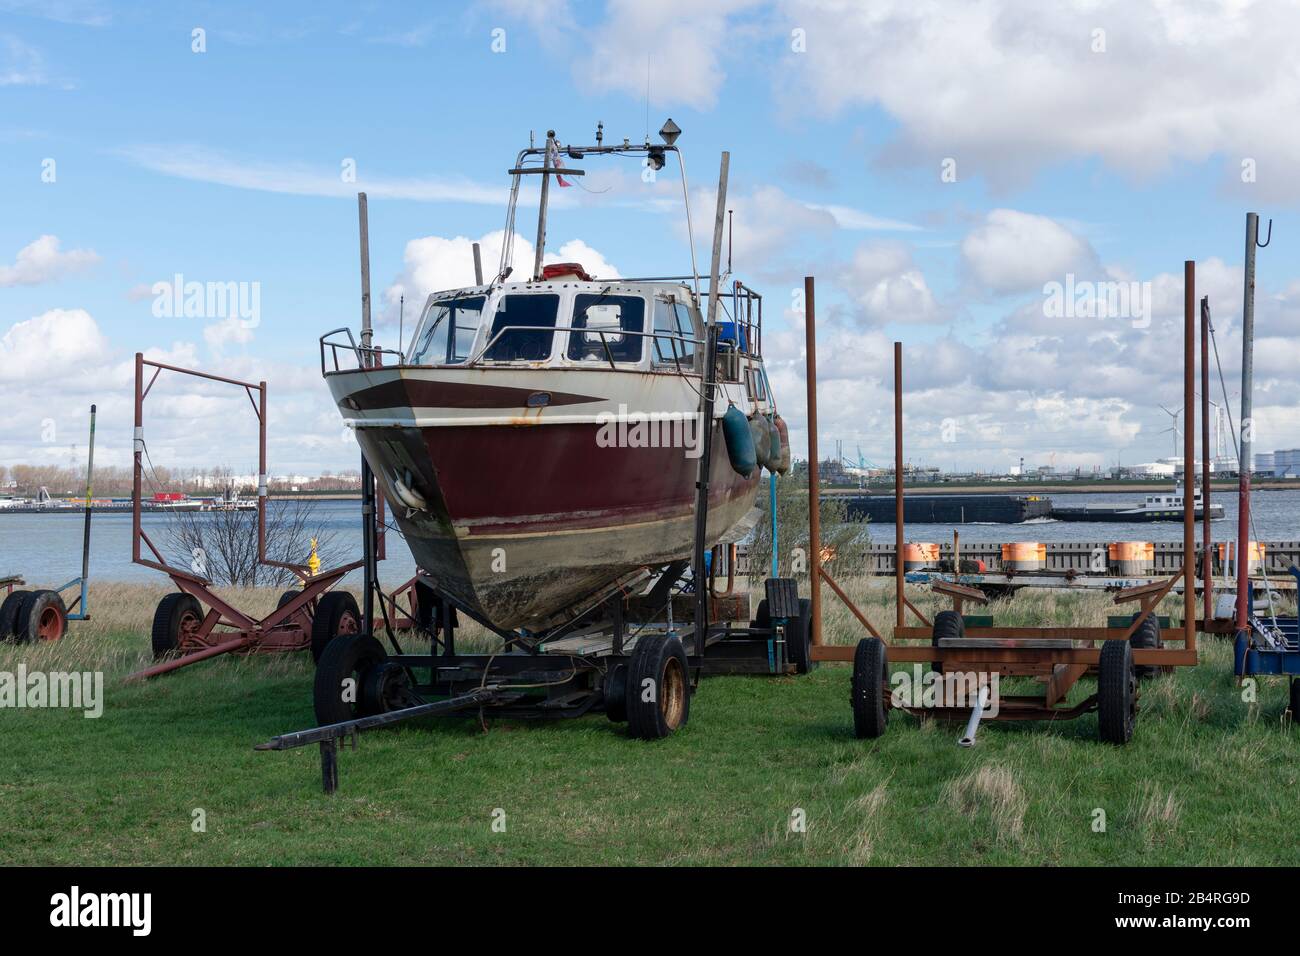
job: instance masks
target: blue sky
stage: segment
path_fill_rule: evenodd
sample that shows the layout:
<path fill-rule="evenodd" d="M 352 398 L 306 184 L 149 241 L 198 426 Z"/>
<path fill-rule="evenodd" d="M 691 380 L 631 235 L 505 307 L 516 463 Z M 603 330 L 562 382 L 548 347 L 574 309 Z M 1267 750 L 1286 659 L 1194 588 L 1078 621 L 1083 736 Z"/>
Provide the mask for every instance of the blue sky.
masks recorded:
<path fill-rule="evenodd" d="M 1293 4 L 1202 3 L 1178 13 L 1158 4 L 906 3 L 752 2 L 395 4 L 0 2 L 0 389 L 0 464 L 61 460 L 89 401 L 101 403 L 105 461 L 125 465 L 129 451 L 129 357 L 137 350 L 272 384 L 272 469 L 309 474 L 356 463 L 314 367 L 319 334 L 359 320 L 355 189 L 371 192 L 371 253 L 377 311 L 403 290 L 418 300 L 431 282 L 455 283 L 453 239 L 478 240 L 503 227 L 506 171 L 531 130 L 586 144 L 602 120 L 607 140 L 639 139 L 653 131 L 670 115 L 682 128 L 703 263 L 720 150 L 730 150 L 737 272 L 766 295 L 774 385 L 800 444 L 803 440 L 802 316 L 790 305 L 804 274 L 817 274 L 823 377 L 822 448 L 836 439 L 876 460 L 889 454 L 888 342 L 902 338 L 908 353 L 909 458 L 950 467 L 1002 469 L 1016 461 L 1084 468 L 1169 454 L 1168 418 L 1155 406 L 1177 402 L 1181 261 L 1195 258 L 1211 300 L 1234 403 L 1244 215 L 1251 208 L 1274 220 L 1274 245 L 1260 253 L 1260 449 L 1300 444 L 1293 397 L 1298 285 L 1294 251 L 1300 143 L 1289 129 L 1300 91 L 1284 42 L 1298 24 Z M 548 252 L 573 241 L 623 276 L 688 269 L 674 166 L 646 185 L 636 167 L 604 161 L 555 209 Z M 173 464 L 248 464 L 246 424 L 229 396 L 181 385 L 156 419 L 157 448 Z M 179 273 L 194 281 L 259 283 L 262 313 L 255 329 L 218 328 L 212 318 L 158 318 L 146 289 Z M 1128 315 L 1065 320 L 1045 314 L 1043 285 L 1075 279 L 1150 283 L 1154 314 L 1145 326 Z M 531 241 L 533 209 L 520 209 L 520 234 Z M 356 164 L 356 184 L 340 178 L 345 162 Z"/>

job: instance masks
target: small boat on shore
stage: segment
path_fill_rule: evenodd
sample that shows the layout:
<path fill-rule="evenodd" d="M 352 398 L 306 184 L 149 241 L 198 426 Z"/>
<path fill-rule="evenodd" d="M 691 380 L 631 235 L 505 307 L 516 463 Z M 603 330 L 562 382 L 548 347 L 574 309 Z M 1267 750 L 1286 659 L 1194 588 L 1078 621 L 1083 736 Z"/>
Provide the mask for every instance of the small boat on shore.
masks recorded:
<path fill-rule="evenodd" d="M 429 294 L 410 344 L 399 354 L 353 349 L 363 367 L 338 369 L 339 343 L 322 337 L 322 358 L 333 347 L 336 369 L 323 371 L 333 397 L 364 451 L 419 567 L 464 607 L 497 628 L 539 630 L 563 618 L 574 604 L 618 586 L 644 569 L 691 557 L 702 433 L 701 406 L 708 294 L 692 261 L 691 275 L 638 279 L 593 276 L 579 263 L 544 263 L 547 181 L 582 174 L 559 160 L 611 154 L 640 156 L 659 170 L 679 131 L 669 122 L 661 132 L 666 144 L 604 146 L 562 147 L 549 132 L 545 146 L 522 150 L 515 165 L 507 219 L 507 241 L 512 234 L 521 176 L 539 172 L 543 180 L 535 263 L 522 281 L 514 280 L 510 241 L 505 242 L 498 271 L 490 281 Z M 788 439 L 776 413 L 762 358 L 761 297 L 728 274 L 720 276 L 716 389 L 706 541 L 711 545 L 746 533 L 760 477 L 760 467 L 735 462 L 737 435 L 752 438 L 752 456 L 773 470 L 789 464 Z"/>

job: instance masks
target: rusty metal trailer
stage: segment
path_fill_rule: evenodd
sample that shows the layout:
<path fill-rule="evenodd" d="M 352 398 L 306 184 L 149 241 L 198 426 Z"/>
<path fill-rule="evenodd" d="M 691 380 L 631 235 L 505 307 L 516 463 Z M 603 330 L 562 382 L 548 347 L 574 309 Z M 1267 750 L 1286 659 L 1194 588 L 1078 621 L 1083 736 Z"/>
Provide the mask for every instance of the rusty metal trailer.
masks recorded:
<path fill-rule="evenodd" d="M 371 616 L 363 615 L 351 593 L 336 589 L 346 575 L 364 562 L 356 561 L 325 570 L 268 558 L 266 546 L 267 512 L 267 386 L 149 360 L 140 353 L 135 354 L 133 485 L 132 502 L 132 562 L 168 575 L 178 589 L 162 598 L 155 611 L 151 635 L 152 650 L 158 662 L 129 676 L 128 680 L 152 678 L 223 654 L 310 651 L 318 658 L 330 641 L 340 634 L 358 633 L 372 626 Z M 300 580 L 301 590 L 284 592 L 276 609 L 263 617 L 244 611 L 219 594 L 206 574 L 206 562 L 197 562 L 188 569 L 170 564 L 142 526 L 142 488 L 148 451 L 144 435 L 144 403 L 163 371 L 244 389 L 258 423 L 257 560 L 260 565 L 287 570 Z M 380 609 L 386 624 L 408 627 L 419 612 L 414 579 L 380 601 Z M 364 510 L 364 528 L 378 543 L 377 559 L 383 559 L 384 523 L 383 502 Z M 154 370 L 146 383 L 146 369 Z"/>
<path fill-rule="evenodd" d="M 852 705 L 855 734 L 862 739 L 883 735 L 891 709 L 971 720 L 961 743 L 973 744 L 975 727 L 983 714 L 1001 720 L 1057 720 L 1097 711 L 1101 738 L 1120 745 L 1131 739 L 1137 712 L 1138 678 L 1166 668 L 1197 664 L 1193 494 L 1184 495 L 1183 554 L 1189 556 L 1176 576 L 1120 591 L 1115 597 L 1116 604 L 1135 603 L 1139 608 L 1125 627 L 1041 627 L 967 626 L 962 613 L 965 604 L 987 602 L 984 592 L 957 583 L 934 583 L 931 590 L 950 598 L 953 606 L 928 620 L 906 596 L 904 562 L 895 561 L 896 620 L 888 641 L 823 567 L 821 558 L 816 438 L 815 317 L 812 277 L 805 279 L 809 422 L 810 572 L 812 576 L 813 661 L 853 662 Z M 1194 262 L 1185 262 L 1184 368 L 1185 461 L 1195 461 L 1194 439 L 1196 343 Z M 827 645 L 822 642 L 820 585 L 824 582 L 850 610 L 869 635 L 853 645 Z M 894 344 L 895 555 L 904 552 L 902 401 L 902 344 Z M 945 678 L 936 704 L 892 693 L 890 665 L 903 662 L 930 666 Z M 1183 591 L 1183 619 L 1180 628 L 1161 627 L 1154 609 L 1181 578 Z M 995 708 L 985 709 L 998 678 L 1035 677 L 1044 687 L 1041 694 L 1000 695 Z M 1077 682 L 1088 673 L 1097 673 L 1097 691 L 1071 704 L 1066 699 Z M 1202 401 L 1208 401 L 1207 315 L 1202 313 Z M 1205 508 L 1203 580 L 1209 580 L 1209 507 Z M 954 694 L 959 676 L 968 677 L 974 700 L 959 700 Z M 1210 620 L 1211 594 L 1205 589 L 1206 622 Z M 919 623 L 907 624 L 908 611 Z"/>

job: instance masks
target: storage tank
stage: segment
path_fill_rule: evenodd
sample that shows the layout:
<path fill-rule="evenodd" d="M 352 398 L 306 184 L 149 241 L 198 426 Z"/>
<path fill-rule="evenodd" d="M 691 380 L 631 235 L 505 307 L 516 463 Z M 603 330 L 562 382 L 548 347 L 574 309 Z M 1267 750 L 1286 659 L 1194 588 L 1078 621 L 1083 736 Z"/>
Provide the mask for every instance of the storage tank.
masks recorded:
<path fill-rule="evenodd" d="M 1129 576 L 1150 574 L 1154 567 L 1154 544 L 1150 542 L 1128 541 L 1130 542 L 1115 542 L 1108 545 L 1108 564 L 1110 573 Z"/>
<path fill-rule="evenodd" d="M 1249 541 L 1247 548 L 1247 569 L 1249 574 L 1256 574 L 1263 565 L 1266 558 L 1266 545 L 1262 542 Z M 1236 542 L 1222 542 L 1217 545 L 1220 567 L 1226 567 L 1225 561 L 1235 566 L 1236 554 Z"/>
<path fill-rule="evenodd" d="M 939 561 L 939 545 L 934 543 L 905 543 L 903 557 L 903 566 L 905 571 L 920 570 L 937 566 Z"/>
<path fill-rule="evenodd" d="M 1036 542 L 1017 542 L 1002 545 L 1001 554 L 1003 569 L 1010 571 L 1039 571 L 1045 567 L 1046 559 L 1046 545 Z"/>

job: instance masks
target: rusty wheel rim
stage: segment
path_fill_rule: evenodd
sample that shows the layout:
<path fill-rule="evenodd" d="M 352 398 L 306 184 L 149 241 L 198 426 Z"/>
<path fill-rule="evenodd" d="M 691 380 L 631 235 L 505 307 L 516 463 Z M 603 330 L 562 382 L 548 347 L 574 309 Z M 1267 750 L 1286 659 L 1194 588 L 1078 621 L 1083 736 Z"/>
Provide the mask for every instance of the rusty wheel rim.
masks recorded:
<path fill-rule="evenodd" d="M 46 607 L 42 612 L 37 625 L 37 638 L 42 641 L 58 640 L 64 634 L 63 617 L 57 607 Z"/>
<path fill-rule="evenodd" d="M 686 696 L 685 675 L 680 662 L 676 657 L 670 657 L 665 663 L 660 682 L 660 708 L 662 717 L 667 727 L 674 730 L 680 726 L 684 713 Z"/>
<path fill-rule="evenodd" d="M 200 618 L 191 611 L 185 611 L 182 615 L 179 623 L 178 646 L 186 646 L 196 641 L 199 630 L 202 622 Z"/>
<path fill-rule="evenodd" d="M 359 622 L 355 616 L 349 611 L 342 614 L 340 618 L 336 631 L 336 635 L 349 635 L 359 633 L 360 629 Z"/>

